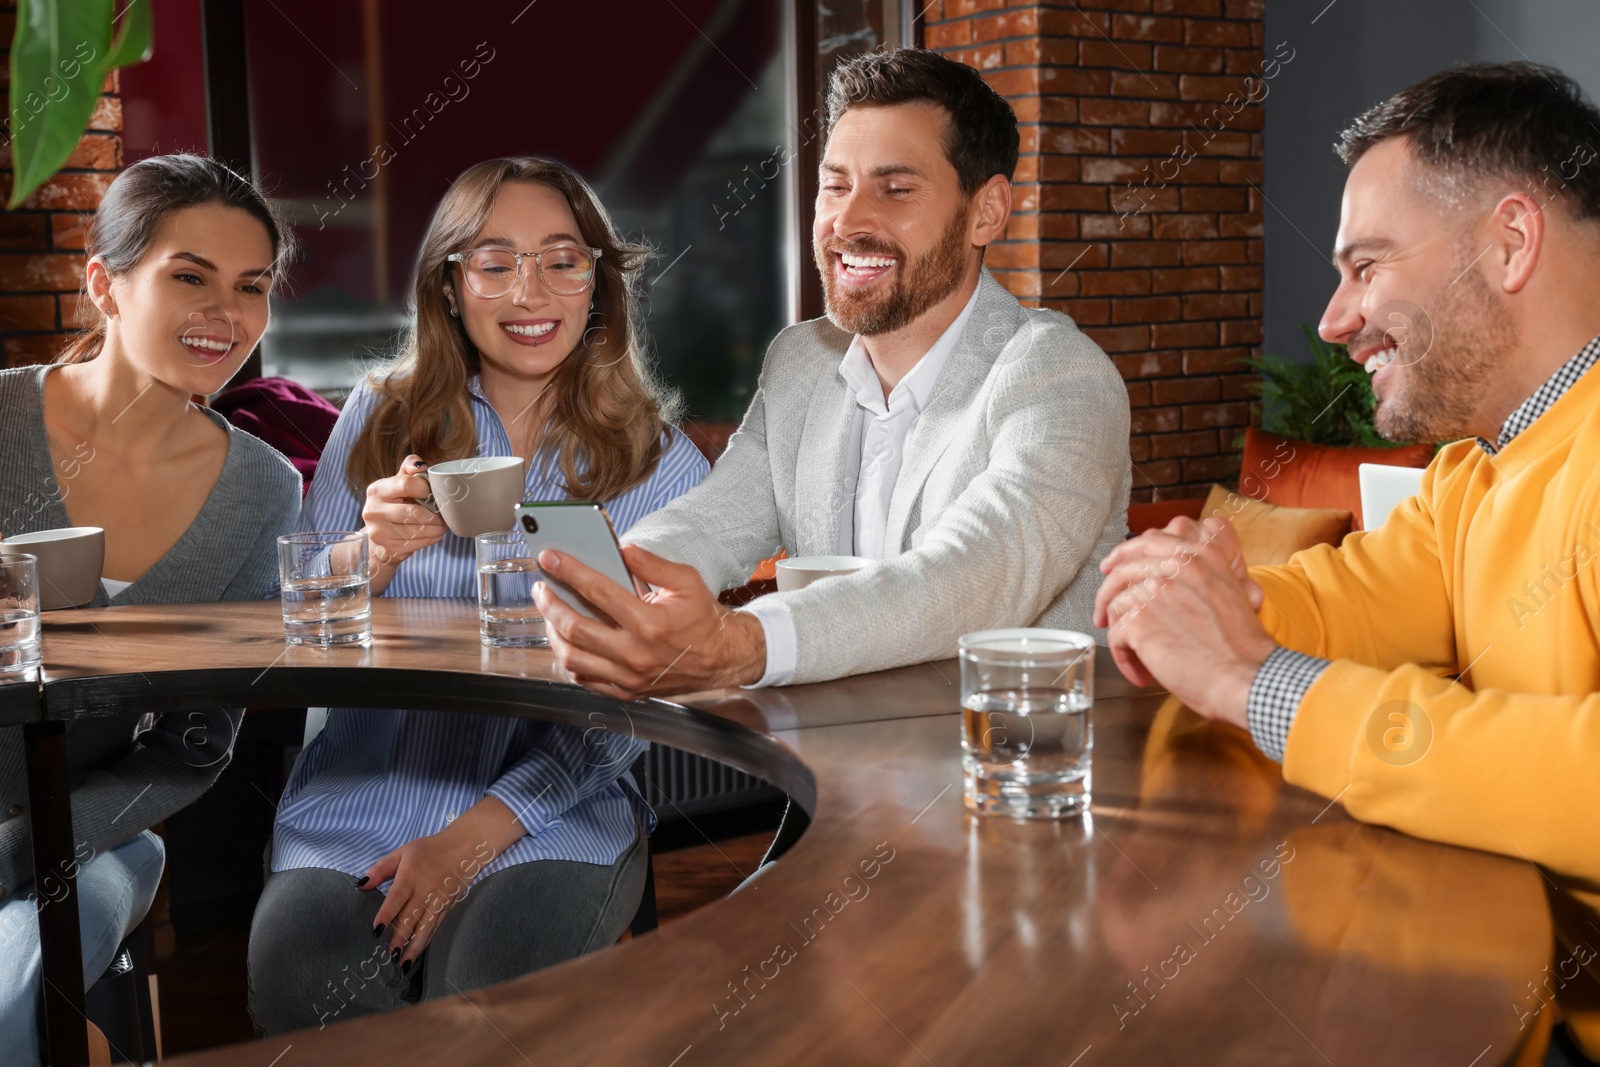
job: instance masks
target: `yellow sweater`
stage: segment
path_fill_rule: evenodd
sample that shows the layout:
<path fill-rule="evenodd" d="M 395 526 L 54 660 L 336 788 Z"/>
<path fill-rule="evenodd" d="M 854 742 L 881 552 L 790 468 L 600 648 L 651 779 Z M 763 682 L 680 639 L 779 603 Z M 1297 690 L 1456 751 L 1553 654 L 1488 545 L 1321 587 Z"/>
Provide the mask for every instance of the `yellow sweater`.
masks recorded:
<path fill-rule="evenodd" d="M 1526 859 L 1544 869 L 1565 891 L 1555 905 L 1558 958 L 1594 959 L 1600 946 L 1600 374 L 1600 368 L 1585 374 L 1547 411 L 1492 458 L 1470 440 L 1443 448 L 1424 475 L 1421 491 L 1375 531 L 1351 534 L 1339 548 L 1322 546 L 1297 554 L 1288 564 L 1251 570 L 1266 595 L 1261 620 L 1279 644 L 1334 661 L 1305 695 L 1289 734 L 1282 771 L 1288 781 L 1342 802 L 1352 816 L 1419 836 Z M 1592 1058 L 1600 1058 L 1600 962 L 1593 962 L 1557 993 L 1576 1036 Z M 1385 732 L 1404 725 L 1397 712 L 1418 723 L 1409 753 L 1385 744 Z"/>

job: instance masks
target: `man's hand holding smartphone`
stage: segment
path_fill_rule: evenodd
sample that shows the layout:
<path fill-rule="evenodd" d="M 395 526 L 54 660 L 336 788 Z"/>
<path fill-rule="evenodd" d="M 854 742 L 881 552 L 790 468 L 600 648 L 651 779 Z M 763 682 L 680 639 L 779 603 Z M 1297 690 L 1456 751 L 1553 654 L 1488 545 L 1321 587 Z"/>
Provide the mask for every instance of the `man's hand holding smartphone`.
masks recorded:
<path fill-rule="evenodd" d="M 765 672 L 766 649 L 761 624 L 749 613 L 736 612 L 719 603 L 694 568 L 668 561 L 631 544 L 620 551 L 630 575 L 654 588 L 642 597 L 566 552 L 545 549 L 537 556 L 541 570 L 579 595 L 610 620 L 584 616 L 541 581 L 535 592 L 553 652 L 575 681 L 605 695 L 623 699 L 669 695 L 755 683 Z"/>

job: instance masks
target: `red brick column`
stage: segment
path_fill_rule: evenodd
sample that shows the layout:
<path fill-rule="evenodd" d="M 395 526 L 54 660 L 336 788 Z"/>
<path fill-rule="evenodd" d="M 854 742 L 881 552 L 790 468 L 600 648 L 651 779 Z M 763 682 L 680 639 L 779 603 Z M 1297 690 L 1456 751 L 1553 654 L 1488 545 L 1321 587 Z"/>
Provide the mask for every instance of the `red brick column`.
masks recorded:
<path fill-rule="evenodd" d="M 51 360 L 78 326 L 78 295 L 83 279 L 83 223 L 96 207 L 122 163 L 121 108 L 115 72 L 108 76 L 87 131 L 61 171 L 32 194 L 15 211 L 0 213 L 0 347 L 6 367 Z M 15 24 L 15 0 L 0 1 L 0 56 L 9 51 Z M 9 133 L 0 137 L 0 204 L 10 195 L 12 181 Z M 0 105 L 9 131 L 9 93 L 0 93 Z M 0 77 L 4 77 L 10 64 L 0 59 Z"/>
<path fill-rule="evenodd" d="M 1260 345 L 1263 298 L 1261 197 L 1263 109 L 1277 65 L 1263 62 L 1263 0 L 1083 0 L 1079 5 L 1023 4 L 992 0 L 938 0 L 926 14 L 925 44 L 975 67 L 1012 102 L 1023 128 L 1015 205 L 1007 241 L 990 248 L 987 263 L 1023 302 L 1064 310 L 1112 356 L 1126 380 L 1133 412 L 1134 501 L 1201 495 L 1210 482 L 1233 480 L 1238 470 L 1237 440 L 1254 412 L 1246 387 L 1254 378 L 1236 363 Z"/>

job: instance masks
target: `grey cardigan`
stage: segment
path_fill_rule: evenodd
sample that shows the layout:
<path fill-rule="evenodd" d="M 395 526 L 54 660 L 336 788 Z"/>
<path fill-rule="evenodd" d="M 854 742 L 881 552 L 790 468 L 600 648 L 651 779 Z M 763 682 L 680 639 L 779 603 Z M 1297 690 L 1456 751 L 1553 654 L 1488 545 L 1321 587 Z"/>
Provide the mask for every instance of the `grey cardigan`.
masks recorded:
<path fill-rule="evenodd" d="M 140 722 L 127 716 L 83 718 L 67 726 L 77 860 L 83 862 L 136 836 L 140 831 L 188 805 L 208 789 L 227 762 L 244 711 L 218 708 L 157 718 L 154 728 L 136 735 Z M 209 410 L 205 411 L 228 435 L 228 450 L 221 475 L 191 526 L 158 562 L 113 600 L 102 585 L 91 606 L 261 599 L 273 586 L 276 574 L 276 536 L 298 527 L 302 479 L 279 452 Z M 93 462 L 89 454 L 59 458 L 53 471 L 43 413 L 43 387 L 50 365 L 0 370 L 0 533 L 6 536 L 72 525 L 64 504 L 77 463 Z M 32 880 L 31 836 L 21 729 L 0 729 L 0 898 Z"/>

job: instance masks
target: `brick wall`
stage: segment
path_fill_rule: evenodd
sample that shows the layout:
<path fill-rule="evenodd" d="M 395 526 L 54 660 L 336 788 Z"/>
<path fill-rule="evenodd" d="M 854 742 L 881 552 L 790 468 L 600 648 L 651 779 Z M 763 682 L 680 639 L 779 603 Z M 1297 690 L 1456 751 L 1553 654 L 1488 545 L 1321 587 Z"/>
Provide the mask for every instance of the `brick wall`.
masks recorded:
<path fill-rule="evenodd" d="M 64 346 L 68 336 L 78 328 L 78 295 L 83 279 L 83 226 L 122 164 L 120 103 L 114 71 L 107 79 L 87 131 L 60 173 L 35 191 L 17 210 L 0 213 L 0 349 L 5 367 L 48 361 Z M 12 187 L 10 139 L 0 135 L 0 204 L 9 196 Z M 7 52 L 14 34 L 15 2 L 0 2 L 0 51 Z M 8 91 L 9 61 L 0 61 L 0 83 Z M 0 91 L 0 104 L 9 119 L 9 93 Z"/>
<path fill-rule="evenodd" d="M 925 44 L 979 69 L 1018 111 L 1022 141 L 1009 239 L 991 248 L 986 262 L 1023 302 L 1064 310 L 1111 355 L 1126 380 L 1131 407 L 1134 501 L 1201 495 L 1212 481 L 1231 481 L 1238 473 L 1237 439 L 1255 411 L 1238 358 L 1254 354 L 1262 333 L 1262 108 L 1278 66 L 1263 63 L 1263 0 L 1083 0 L 1078 4 L 1023 4 L 992 0 L 937 0 L 925 15 Z"/>
<path fill-rule="evenodd" d="M 1134 500 L 1195 495 L 1237 474 L 1236 440 L 1254 413 L 1238 358 L 1254 353 L 1262 338 L 1262 238 L 1262 161 L 1260 100 L 1273 68 L 1263 49 L 1263 0 L 1085 0 L 1078 4 L 1024 4 L 993 0 L 935 0 L 923 15 L 925 44 L 977 67 L 1012 103 L 1023 126 L 1015 209 L 1006 241 L 991 248 L 987 261 L 1003 283 L 1024 302 L 1065 310 L 1112 356 L 1126 380 L 1133 412 Z M 64 169 L 15 211 L 0 215 L 0 352 L 7 367 L 50 359 L 76 327 L 83 267 L 82 224 L 122 164 L 121 111 L 114 72 L 103 89 L 88 131 Z M 14 29 L 14 0 L 0 0 L 0 49 L 8 48 Z M 10 194 L 10 145 L 0 138 L 0 195 Z"/>

